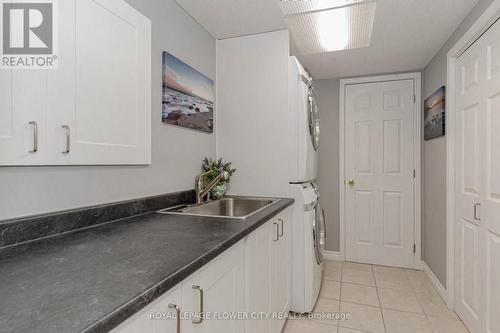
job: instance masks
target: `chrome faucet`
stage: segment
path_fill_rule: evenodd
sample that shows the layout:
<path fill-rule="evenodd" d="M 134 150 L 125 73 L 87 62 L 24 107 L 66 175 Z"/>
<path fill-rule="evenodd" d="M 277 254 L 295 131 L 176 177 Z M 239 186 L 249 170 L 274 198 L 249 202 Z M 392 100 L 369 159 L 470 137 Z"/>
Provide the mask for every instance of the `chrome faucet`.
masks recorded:
<path fill-rule="evenodd" d="M 226 171 L 220 170 L 218 175 L 211 183 L 204 187 L 203 181 L 204 177 L 211 173 L 213 171 L 208 171 L 201 174 L 197 176 L 195 180 L 195 184 L 196 200 L 197 204 L 208 201 L 208 195 L 211 189 L 212 190 L 220 181 L 224 181 L 230 178 L 230 174 Z"/>

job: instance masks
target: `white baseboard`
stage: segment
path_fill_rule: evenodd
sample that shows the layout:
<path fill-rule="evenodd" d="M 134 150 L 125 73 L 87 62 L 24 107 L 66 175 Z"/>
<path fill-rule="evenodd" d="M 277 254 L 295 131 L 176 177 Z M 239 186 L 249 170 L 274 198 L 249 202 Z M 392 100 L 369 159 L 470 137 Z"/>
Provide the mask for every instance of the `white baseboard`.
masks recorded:
<path fill-rule="evenodd" d="M 438 279 L 424 261 L 422 261 L 422 268 L 429 278 L 431 282 L 438 292 L 438 293 L 445 303 L 446 304 L 448 304 L 448 295 L 447 291 Z"/>
<path fill-rule="evenodd" d="M 323 250 L 323 257 L 328 260 L 343 261 L 343 259 L 340 253 L 341 252 L 335 251 L 329 251 L 325 250 L 324 252 Z"/>

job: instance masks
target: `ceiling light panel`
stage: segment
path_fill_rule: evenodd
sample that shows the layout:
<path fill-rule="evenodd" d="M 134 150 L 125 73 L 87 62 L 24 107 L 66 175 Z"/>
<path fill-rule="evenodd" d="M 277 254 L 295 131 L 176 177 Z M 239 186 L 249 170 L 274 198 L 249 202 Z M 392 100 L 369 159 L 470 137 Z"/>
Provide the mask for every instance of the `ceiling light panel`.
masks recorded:
<path fill-rule="evenodd" d="M 289 14 L 284 15 L 286 21 L 292 36 L 301 54 L 312 54 L 367 47 L 370 45 L 376 8 L 376 2 L 372 1 L 342 0 L 311 0 L 307 1 L 299 0 L 280 1 L 282 11 L 285 3 L 289 3 L 285 8 Z"/>
<path fill-rule="evenodd" d="M 302 14 L 308 12 L 335 8 L 347 6 L 353 4 L 362 2 L 366 2 L 368 0 L 280 0 L 279 3 L 283 15 L 286 16 L 297 14 Z"/>

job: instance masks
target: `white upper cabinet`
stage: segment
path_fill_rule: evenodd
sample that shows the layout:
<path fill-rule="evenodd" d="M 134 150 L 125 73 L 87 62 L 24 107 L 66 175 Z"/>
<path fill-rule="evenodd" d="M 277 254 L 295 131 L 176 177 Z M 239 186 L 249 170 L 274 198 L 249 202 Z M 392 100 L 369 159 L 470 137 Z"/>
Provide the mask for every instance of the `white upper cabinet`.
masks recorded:
<path fill-rule="evenodd" d="M 0 81 L 2 98 L 0 104 L 0 165 L 101 165 L 124 164 L 151 164 L 151 21 L 122 0 L 64 0 L 56 6 L 58 22 L 58 68 L 49 70 L 13 71 L 2 71 Z M 38 151 L 31 153 L 36 137 L 38 137 Z M 34 124 L 29 121 L 36 121 L 39 133 L 35 133 Z"/>
<path fill-rule="evenodd" d="M 2 69 L 0 72 L 0 164 L 38 164 L 43 162 L 42 149 L 46 142 L 46 136 L 40 130 L 46 123 L 46 105 L 44 97 L 44 90 L 46 78 L 46 74 L 40 70 L 6 70 Z"/>

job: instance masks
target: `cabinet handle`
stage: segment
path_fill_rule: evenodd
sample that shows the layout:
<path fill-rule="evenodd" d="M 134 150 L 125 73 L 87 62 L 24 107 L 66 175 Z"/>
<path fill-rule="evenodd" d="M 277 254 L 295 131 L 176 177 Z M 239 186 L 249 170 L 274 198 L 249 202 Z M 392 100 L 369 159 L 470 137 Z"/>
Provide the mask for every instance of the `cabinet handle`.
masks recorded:
<path fill-rule="evenodd" d="M 191 322 L 194 324 L 200 324 L 203 322 L 204 302 L 204 294 L 203 290 L 200 286 L 196 285 L 194 285 L 193 284 L 192 289 L 199 292 L 199 319 L 196 319 Z"/>
<path fill-rule="evenodd" d="M 282 219 L 278 219 L 278 220 L 280 223 L 280 230 L 279 235 L 281 238 L 284 234 L 284 221 Z"/>
<path fill-rule="evenodd" d="M 279 240 L 280 236 L 279 228 L 279 224 L 277 222 L 273 222 L 273 224 L 276 228 L 275 227 L 276 234 L 276 238 L 272 241 L 276 241 L 275 242 Z"/>
<path fill-rule="evenodd" d="M 31 153 L 36 153 L 38 150 L 38 125 L 36 121 L 31 121 L 28 123 L 32 126 L 33 134 L 33 145 L 32 150 L 28 151 Z"/>
<path fill-rule="evenodd" d="M 70 152 L 70 128 L 68 125 L 64 125 L 61 127 L 65 130 L 66 146 L 66 147 L 64 151 L 61 152 L 64 154 L 69 154 Z"/>
<path fill-rule="evenodd" d="M 175 310 L 176 314 L 176 333 L 180 333 L 181 325 L 180 307 L 177 305 L 173 304 L 169 304 L 168 306 L 170 310 Z"/>
<path fill-rule="evenodd" d="M 478 221 L 482 220 L 480 219 L 482 218 L 478 217 L 478 209 L 481 205 L 480 203 L 476 203 L 474 206 L 474 219 Z"/>

